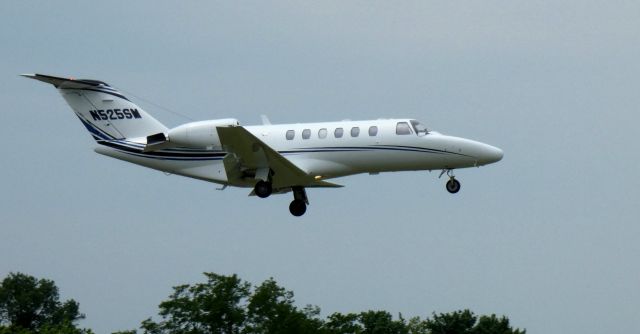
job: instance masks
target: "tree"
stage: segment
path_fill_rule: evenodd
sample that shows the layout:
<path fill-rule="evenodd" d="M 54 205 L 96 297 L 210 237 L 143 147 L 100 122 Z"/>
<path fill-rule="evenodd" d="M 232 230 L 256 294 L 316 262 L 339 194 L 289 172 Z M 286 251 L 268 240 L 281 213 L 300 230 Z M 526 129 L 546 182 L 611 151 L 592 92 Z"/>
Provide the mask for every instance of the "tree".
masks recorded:
<path fill-rule="evenodd" d="M 159 304 L 162 321 L 156 322 L 150 318 L 144 321 L 141 326 L 145 334 L 210 334 L 293 334 L 298 333 L 323 334 L 522 334 L 526 332 L 511 328 L 506 317 L 499 318 L 494 315 L 478 317 L 468 310 L 437 314 L 424 320 L 419 317 L 413 317 L 407 323 L 400 313 L 397 321 L 388 311 L 371 311 L 343 314 L 334 312 L 324 320 L 319 317 L 320 309 L 316 306 L 308 305 L 302 309 L 295 306 L 294 293 L 278 285 L 274 279 L 270 278 L 254 288 L 248 282 L 244 282 L 235 275 L 225 276 L 212 273 L 205 273 L 207 281 L 203 283 L 177 286 L 167 300 Z M 135 334 L 136 330 L 113 333 L 116 334 Z"/>
<path fill-rule="evenodd" d="M 271 278 L 256 288 L 249 301 L 248 308 L 248 333 L 256 333 L 275 332 L 276 328 L 283 327 L 285 321 L 289 320 L 290 316 L 294 309 L 293 302 L 293 293 L 281 287 Z"/>
<path fill-rule="evenodd" d="M 481 316 L 476 324 L 473 329 L 472 333 L 475 334 L 526 334 L 526 330 L 514 329 L 510 326 L 509 321 L 505 316 L 498 318 L 494 313 L 490 316 Z"/>
<path fill-rule="evenodd" d="M 433 314 L 433 318 L 426 320 L 426 326 L 431 334 L 471 334 L 471 331 L 477 319 L 475 315 L 470 310 L 464 310 L 462 311 L 458 311 L 447 313 Z"/>
<path fill-rule="evenodd" d="M 191 285 L 181 285 L 174 288 L 174 292 L 167 301 L 162 302 L 159 306 L 163 321 L 156 323 L 149 319 L 145 320 L 142 325 L 142 329 L 147 333 L 153 334 L 160 333 L 207 333 L 236 334 L 240 333 L 246 319 L 246 312 L 244 304 L 250 293 L 250 284 L 239 279 L 237 275 L 225 276 L 212 273 L 205 273 L 208 282 Z"/>
<path fill-rule="evenodd" d="M 362 334 L 408 334 L 404 320 L 401 315 L 399 321 L 394 321 L 391 314 L 386 311 L 369 311 L 361 313 L 359 318 L 364 328 Z"/>
<path fill-rule="evenodd" d="M 332 313 L 328 318 L 323 327 L 331 334 L 361 334 L 364 329 L 359 323 L 360 316 L 358 314 L 350 313 L 345 315 L 340 313 Z"/>
<path fill-rule="evenodd" d="M 58 289 L 53 281 L 45 279 L 40 279 L 20 273 L 10 273 L 0 284 L 0 329 L 0 334 L 4 331 L 12 333 L 85 333 L 90 331 L 78 329 L 73 323 L 85 316 L 79 312 L 79 304 L 72 299 L 64 302 L 60 302 Z"/>
<path fill-rule="evenodd" d="M 279 286 L 272 278 L 257 287 L 251 296 L 247 307 L 248 313 L 248 322 L 245 333 L 253 333 L 257 334 L 268 333 L 318 333 L 323 323 L 316 318 L 320 311 L 317 307 L 309 306 L 300 311 L 294 304 L 294 293 Z"/>
<path fill-rule="evenodd" d="M 430 333 L 427 325 L 427 321 L 423 320 L 419 317 L 413 317 L 411 318 L 410 318 L 407 324 L 407 329 L 409 334 L 428 334 Z"/>
<path fill-rule="evenodd" d="M 509 321 L 505 316 L 499 318 L 494 315 L 488 316 L 482 316 L 478 319 L 471 311 L 466 310 L 447 313 L 434 314 L 432 319 L 425 320 L 425 326 L 430 334 L 525 334 L 526 330 L 515 329 L 510 326 Z"/>

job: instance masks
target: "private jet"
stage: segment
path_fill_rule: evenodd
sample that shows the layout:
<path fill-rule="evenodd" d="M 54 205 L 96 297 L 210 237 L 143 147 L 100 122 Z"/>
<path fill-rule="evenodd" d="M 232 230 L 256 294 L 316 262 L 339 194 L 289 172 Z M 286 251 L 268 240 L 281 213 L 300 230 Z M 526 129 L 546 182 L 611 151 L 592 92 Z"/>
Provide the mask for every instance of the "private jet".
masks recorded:
<path fill-rule="evenodd" d="M 292 192 L 293 200 L 288 207 L 293 216 L 303 216 L 309 203 L 306 188 L 328 188 L 343 187 L 326 180 L 362 173 L 377 174 L 383 172 L 434 170 L 441 170 L 440 177 L 447 174 L 446 190 L 454 195 L 462 187 L 452 171 L 456 169 L 482 166 L 500 161 L 504 155 L 501 149 L 478 141 L 446 135 L 431 130 L 415 119 L 388 119 L 290 124 L 271 124 L 265 116 L 262 125 L 241 126 L 237 119 L 230 118 L 191 122 L 169 129 L 127 98 L 118 90 L 103 81 L 57 77 L 39 74 L 23 74 L 22 76 L 51 84 L 56 88 L 97 143 L 94 151 L 100 154 L 161 171 L 220 184 L 223 189 L 229 186 L 252 188 L 249 195 L 267 199 L 270 195 Z"/>

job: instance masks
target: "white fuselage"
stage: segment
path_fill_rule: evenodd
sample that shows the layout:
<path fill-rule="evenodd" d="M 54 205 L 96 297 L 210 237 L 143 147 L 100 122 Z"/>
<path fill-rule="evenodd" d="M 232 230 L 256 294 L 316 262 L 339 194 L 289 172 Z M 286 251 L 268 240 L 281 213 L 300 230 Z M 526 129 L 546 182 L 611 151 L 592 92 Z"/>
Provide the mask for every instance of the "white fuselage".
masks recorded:
<path fill-rule="evenodd" d="M 362 173 L 441 169 L 449 178 L 445 189 L 453 194 L 460 190 L 460 183 L 452 173 L 453 169 L 480 166 L 499 161 L 504 154 L 500 149 L 477 141 L 444 135 L 429 130 L 417 120 L 397 119 L 252 126 L 242 127 L 236 119 L 229 118 L 190 122 L 171 128 L 165 126 L 114 88 L 102 81 L 59 77 L 41 74 L 26 74 L 22 76 L 54 85 L 99 146 L 94 150 L 98 153 L 165 172 L 227 185 L 253 188 L 251 195 L 265 198 L 275 193 L 293 192 L 293 199 L 288 210 L 295 216 L 303 216 L 309 203 L 305 188 L 317 187 L 341 187 L 327 179 Z"/>
<path fill-rule="evenodd" d="M 244 126 L 248 131 L 275 150 L 308 174 L 318 178 L 326 179 L 362 173 L 371 173 L 418 170 L 445 170 L 480 166 L 498 161 L 502 158 L 502 151 L 495 147 L 468 139 L 443 135 L 433 131 L 418 133 L 408 119 L 389 119 L 384 120 L 350 121 L 250 126 Z M 252 187 L 256 181 L 251 178 L 245 179 L 229 178 L 225 171 L 223 158 L 226 154 L 224 148 L 215 144 L 201 149 L 172 148 L 152 154 L 124 150 L 122 146 L 111 147 L 102 145 L 97 148 L 95 152 L 167 172 L 224 184 L 236 186 Z M 409 124 L 409 132 L 400 135 L 398 131 L 399 123 Z M 142 148 L 142 144 L 129 141 L 124 144 L 121 140 L 119 144 Z M 338 135 L 341 128 L 342 136 Z"/>

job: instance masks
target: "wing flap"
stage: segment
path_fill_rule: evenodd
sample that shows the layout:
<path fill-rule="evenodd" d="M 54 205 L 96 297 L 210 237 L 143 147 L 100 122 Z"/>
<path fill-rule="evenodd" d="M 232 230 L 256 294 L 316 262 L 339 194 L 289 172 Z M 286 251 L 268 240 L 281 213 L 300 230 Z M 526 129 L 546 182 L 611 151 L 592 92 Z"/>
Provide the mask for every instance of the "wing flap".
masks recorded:
<path fill-rule="evenodd" d="M 269 169 L 272 171 L 272 182 L 274 188 L 280 188 L 313 183 L 313 177 L 307 174 L 269 146 L 241 126 L 233 127 L 218 127 L 217 130 L 222 145 L 226 151 L 235 154 L 243 168 L 256 170 Z"/>
<path fill-rule="evenodd" d="M 239 161 L 239 165 L 243 168 L 253 170 L 258 174 L 266 169 L 271 171 L 271 177 L 274 189 L 296 186 L 315 187 L 342 187 L 335 184 L 315 179 L 313 175 L 309 175 L 268 145 L 241 126 L 235 126 L 231 127 L 217 127 L 218 135 L 222 145 L 227 152 L 234 154 Z M 238 171 L 233 171 L 227 170 L 227 173 L 232 173 Z"/>

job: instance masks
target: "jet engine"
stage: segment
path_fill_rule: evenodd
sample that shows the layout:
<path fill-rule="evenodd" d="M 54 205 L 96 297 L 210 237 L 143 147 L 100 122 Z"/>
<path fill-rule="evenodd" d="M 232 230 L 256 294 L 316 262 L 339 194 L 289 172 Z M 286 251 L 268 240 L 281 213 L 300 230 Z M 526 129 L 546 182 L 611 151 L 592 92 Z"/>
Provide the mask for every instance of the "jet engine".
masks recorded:
<path fill-rule="evenodd" d="M 187 123 L 168 130 L 166 137 L 161 133 L 147 137 L 147 144 L 152 145 L 164 143 L 168 143 L 172 146 L 200 148 L 220 148 L 221 146 L 216 127 L 231 127 L 240 125 L 237 119 L 224 119 L 200 121 Z"/>

